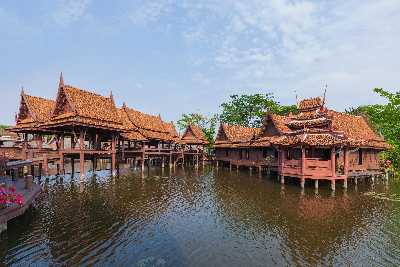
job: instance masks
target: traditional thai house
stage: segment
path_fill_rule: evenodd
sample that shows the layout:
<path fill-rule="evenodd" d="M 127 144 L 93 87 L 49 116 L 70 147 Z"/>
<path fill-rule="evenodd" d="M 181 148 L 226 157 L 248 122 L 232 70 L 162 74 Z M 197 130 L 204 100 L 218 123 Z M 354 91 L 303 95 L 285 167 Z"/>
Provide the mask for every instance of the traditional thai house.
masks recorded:
<path fill-rule="evenodd" d="M 245 166 L 251 168 L 257 168 L 260 170 L 265 164 L 265 159 L 270 149 L 269 147 L 262 147 L 250 146 L 251 141 L 255 141 L 260 133 L 260 128 L 252 128 L 235 125 L 221 124 L 218 131 L 214 146 L 217 166 L 221 163 L 229 166 L 231 170 L 233 164 L 235 167 Z"/>
<path fill-rule="evenodd" d="M 203 165 L 206 158 L 205 146 L 209 144 L 206 138 L 204 133 L 201 128 L 195 125 L 189 124 L 185 130 L 180 140 L 180 143 L 182 147 L 182 152 L 183 162 L 191 162 L 197 167 L 200 161 L 202 161 Z"/>
<path fill-rule="evenodd" d="M 160 116 L 156 116 L 143 113 L 128 107 L 124 104 L 122 108 L 119 111 L 121 117 L 124 125 L 124 131 L 121 135 L 122 137 L 121 152 L 124 158 L 132 158 L 135 166 L 139 162 L 143 171 L 145 162 L 146 161 L 160 161 L 162 168 L 167 162 L 171 166 L 178 158 L 177 154 L 175 150 L 178 139 L 178 135 L 174 126 L 173 123 L 167 123 L 162 120 Z"/>
<path fill-rule="evenodd" d="M 64 170 L 64 159 L 67 157 L 71 159 L 73 168 L 75 159 L 79 159 L 80 163 L 80 174 L 82 178 L 85 173 L 85 160 L 92 160 L 94 170 L 96 167 L 97 158 L 111 158 L 111 169 L 114 175 L 116 169 L 117 139 L 119 135 L 123 130 L 123 126 L 111 92 L 110 97 L 106 97 L 65 84 L 61 75 L 55 106 L 51 111 L 49 120 L 41 125 L 41 129 L 51 132 L 55 135 L 58 141 L 58 149 L 62 170 Z"/>
<path fill-rule="evenodd" d="M 336 180 L 343 180 L 346 188 L 348 178 L 355 178 L 361 175 L 375 175 L 381 173 L 378 154 L 389 147 L 382 138 L 370 126 L 365 118 L 361 116 L 355 116 L 326 109 L 324 101 L 320 97 L 301 101 L 298 105 L 298 114 L 294 115 L 282 116 L 267 114 L 263 122 L 262 129 L 257 138 L 244 145 L 249 149 L 253 147 L 274 148 L 272 162 L 276 162 L 277 172 L 283 184 L 286 176 L 298 178 L 303 188 L 306 179 L 315 181 L 315 186 L 318 187 L 318 180 L 330 180 L 334 190 Z M 236 159 L 228 157 L 231 161 Z"/>
<path fill-rule="evenodd" d="M 19 110 L 16 120 L 16 125 L 9 130 L 22 136 L 22 146 L 20 159 L 30 159 L 42 156 L 51 152 L 48 148 L 43 148 L 44 140 L 44 136 L 49 133 L 49 132 L 42 128 L 41 125 L 49 120 L 51 110 L 55 107 L 55 102 L 51 100 L 25 94 L 24 90 L 22 90 L 21 94 Z"/>

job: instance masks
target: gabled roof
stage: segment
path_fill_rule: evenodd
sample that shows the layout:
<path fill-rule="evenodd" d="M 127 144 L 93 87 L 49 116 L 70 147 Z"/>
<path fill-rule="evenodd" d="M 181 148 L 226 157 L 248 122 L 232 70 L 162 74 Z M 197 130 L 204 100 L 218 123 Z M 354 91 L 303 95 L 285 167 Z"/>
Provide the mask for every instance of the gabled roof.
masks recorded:
<path fill-rule="evenodd" d="M 201 128 L 195 125 L 189 124 L 186 129 L 184 133 L 181 138 L 181 142 L 186 144 L 190 144 L 197 145 L 195 144 L 202 145 L 207 144 L 209 143 L 206 138 L 203 131 L 202 132 Z"/>
<path fill-rule="evenodd" d="M 122 109 L 124 109 L 130 121 L 137 129 L 139 133 L 149 140 L 152 139 L 164 141 L 174 141 L 168 129 L 166 129 L 165 124 L 166 123 L 161 120 L 160 116 L 156 116 L 143 113 L 133 109 L 129 108 L 124 104 Z"/>
<path fill-rule="evenodd" d="M 55 127 L 67 125 L 80 125 L 103 128 L 113 130 L 121 130 L 122 124 L 115 105 L 112 94 L 108 97 L 106 97 L 68 85 L 61 84 L 58 91 L 56 104 L 53 110 L 51 118 L 49 122 L 45 124 L 45 127 Z"/>
<path fill-rule="evenodd" d="M 124 108 L 118 108 L 118 113 L 122 122 L 123 133 L 121 133 L 121 136 L 125 139 L 131 141 L 145 141 L 146 139 L 138 130 L 138 128 L 130 121 L 128 116 Z"/>
<path fill-rule="evenodd" d="M 252 128 L 235 125 L 221 124 L 219 128 L 215 143 L 216 146 L 230 146 L 234 144 L 249 142 L 256 139 L 262 130 L 259 128 Z"/>
<path fill-rule="evenodd" d="M 21 97 L 19 111 L 16 122 L 16 127 L 12 130 L 33 129 L 38 129 L 39 125 L 46 122 L 50 119 L 51 112 L 55 105 L 54 101 L 39 97 L 27 95 L 23 90 L 21 93 Z"/>
<path fill-rule="evenodd" d="M 164 128 L 168 131 L 170 135 L 175 141 L 179 141 L 179 135 L 173 122 L 171 121 L 171 122 L 167 123 L 169 122 L 164 122 Z"/>

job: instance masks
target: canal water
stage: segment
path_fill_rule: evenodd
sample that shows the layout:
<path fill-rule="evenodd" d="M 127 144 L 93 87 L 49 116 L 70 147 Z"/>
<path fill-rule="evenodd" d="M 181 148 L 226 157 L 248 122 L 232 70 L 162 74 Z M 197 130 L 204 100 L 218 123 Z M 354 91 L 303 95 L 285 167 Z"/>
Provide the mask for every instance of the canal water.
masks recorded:
<path fill-rule="evenodd" d="M 297 183 L 289 181 L 283 188 L 274 177 L 259 176 L 245 171 L 238 173 L 220 169 L 216 170 L 206 166 L 204 169 L 178 168 L 173 172 L 151 169 L 142 175 L 137 170 L 112 179 L 104 172 L 80 182 L 78 177 L 59 177 L 40 181 L 45 190 L 36 204 L 36 209 L 10 223 L 8 231 L 1 239 L 0 248 L 1 263 L 8 266 L 93 266 L 272 266 L 329 266 L 333 265 L 400 266 L 400 182 L 393 179 L 387 185 L 383 182 L 350 184 L 346 192 L 338 183 L 336 193 L 332 194 L 329 184 L 320 183 L 320 189 L 316 193 L 311 183 L 302 191 Z"/>

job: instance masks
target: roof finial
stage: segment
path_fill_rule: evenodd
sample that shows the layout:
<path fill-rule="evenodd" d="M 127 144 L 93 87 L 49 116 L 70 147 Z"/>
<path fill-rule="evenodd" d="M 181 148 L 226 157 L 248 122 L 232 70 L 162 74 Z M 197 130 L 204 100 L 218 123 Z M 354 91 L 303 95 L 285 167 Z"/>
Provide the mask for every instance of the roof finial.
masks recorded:
<path fill-rule="evenodd" d="M 325 86 L 323 98 L 322 107 L 324 107 L 326 98 L 326 94 L 328 85 L 326 84 Z"/>
<path fill-rule="evenodd" d="M 296 105 L 298 109 L 299 106 L 298 95 L 296 89 L 294 91 L 296 99 Z"/>
<path fill-rule="evenodd" d="M 110 98 L 113 104 L 115 105 L 113 94 L 111 88 L 110 90 Z"/>
<path fill-rule="evenodd" d="M 61 71 L 59 81 L 59 88 L 64 86 L 63 74 Z"/>

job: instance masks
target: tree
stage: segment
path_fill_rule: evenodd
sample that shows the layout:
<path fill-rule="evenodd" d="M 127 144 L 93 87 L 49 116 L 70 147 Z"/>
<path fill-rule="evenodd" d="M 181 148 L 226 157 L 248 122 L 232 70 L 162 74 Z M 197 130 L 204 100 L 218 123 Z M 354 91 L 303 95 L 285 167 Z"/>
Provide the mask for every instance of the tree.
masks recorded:
<path fill-rule="evenodd" d="M 368 105 L 362 106 L 348 110 L 345 110 L 349 113 L 356 115 L 365 114 L 372 125 L 385 139 L 393 148 L 383 154 L 384 158 L 389 159 L 392 161 L 394 167 L 398 170 L 400 170 L 400 92 L 392 93 L 380 88 L 375 88 L 374 91 L 382 97 L 383 97 L 387 100 L 387 104 Z"/>
<path fill-rule="evenodd" d="M 231 95 L 229 101 L 221 104 L 222 112 L 219 117 L 221 122 L 234 125 L 239 125 L 247 127 L 260 127 L 262 123 L 262 120 L 267 112 L 270 112 L 281 115 L 286 115 L 291 112 L 296 113 L 298 108 L 294 105 L 287 106 L 281 105 L 274 99 L 273 95 L 268 93 L 268 94 L 237 95 Z"/>
<path fill-rule="evenodd" d="M 186 129 L 189 124 L 195 125 L 202 129 L 207 140 L 210 144 L 210 147 L 212 147 L 216 133 L 216 128 L 218 120 L 217 114 L 210 117 L 209 118 L 201 114 L 197 113 L 191 113 L 189 114 L 183 114 L 181 119 L 177 120 L 177 125 L 180 131 L 182 132 Z"/>

